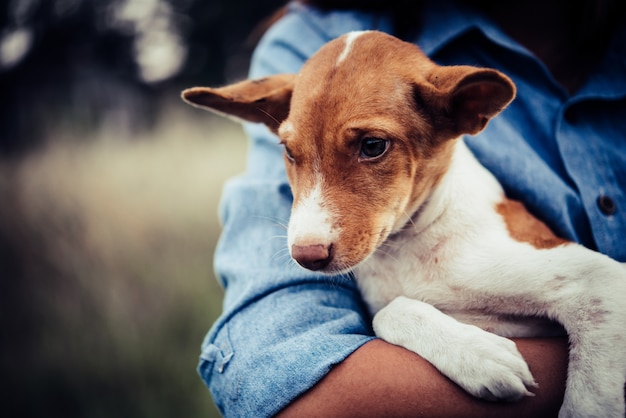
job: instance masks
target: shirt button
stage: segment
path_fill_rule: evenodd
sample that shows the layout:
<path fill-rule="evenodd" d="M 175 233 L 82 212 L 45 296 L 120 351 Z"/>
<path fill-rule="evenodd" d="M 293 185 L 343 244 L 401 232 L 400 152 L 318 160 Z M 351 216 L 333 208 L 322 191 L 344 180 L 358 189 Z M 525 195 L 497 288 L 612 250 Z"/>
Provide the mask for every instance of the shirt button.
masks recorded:
<path fill-rule="evenodd" d="M 601 212 L 606 215 L 613 215 L 616 211 L 616 206 L 614 201 L 608 196 L 604 195 L 600 195 L 597 200 L 597 204 Z"/>

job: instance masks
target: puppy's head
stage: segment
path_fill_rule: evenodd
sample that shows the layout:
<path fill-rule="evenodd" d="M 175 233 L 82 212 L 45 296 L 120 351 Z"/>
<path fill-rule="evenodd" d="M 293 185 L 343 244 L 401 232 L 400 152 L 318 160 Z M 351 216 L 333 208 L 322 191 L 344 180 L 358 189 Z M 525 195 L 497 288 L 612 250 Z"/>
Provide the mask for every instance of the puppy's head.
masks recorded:
<path fill-rule="evenodd" d="M 366 259 L 394 232 L 399 230 L 420 207 L 443 176 L 450 163 L 455 140 L 463 134 L 474 134 L 482 130 L 490 119 L 503 109 L 515 96 L 515 87 L 507 77 L 494 70 L 464 66 L 442 67 L 433 63 L 415 46 L 379 32 L 367 31 L 350 33 L 328 43 L 307 61 L 298 75 L 278 75 L 259 80 L 250 80 L 218 89 L 194 88 L 183 91 L 183 98 L 191 104 L 251 121 L 264 123 L 279 136 L 294 200 L 288 231 L 288 244 L 293 258 L 304 267 L 329 273 L 347 271 Z"/>

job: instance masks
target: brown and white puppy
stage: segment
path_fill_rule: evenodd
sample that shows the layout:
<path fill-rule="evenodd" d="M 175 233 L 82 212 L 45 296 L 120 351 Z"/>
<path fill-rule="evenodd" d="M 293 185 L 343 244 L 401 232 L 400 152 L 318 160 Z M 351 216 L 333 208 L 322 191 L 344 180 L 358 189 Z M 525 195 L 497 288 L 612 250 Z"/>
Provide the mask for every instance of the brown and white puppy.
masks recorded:
<path fill-rule="evenodd" d="M 545 318 L 559 322 L 567 332 L 571 343 L 567 387 L 560 417 L 624 417 L 624 386 L 626 375 L 626 268 L 612 259 L 555 237 L 546 226 L 530 215 L 520 203 L 507 199 L 500 184 L 474 157 L 459 137 L 477 133 L 516 96 L 514 84 L 498 71 L 465 66 L 443 67 L 434 64 L 415 46 L 377 31 L 353 32 L 328 43 L 306 62 L 299 75 L 278 75 L 215 89 L 197 87 L 183 91 L 183 98 L 191 104 L 250 121 L 264 123 L 279 136 L 294 198 L 288 230 L 288 244 L 292 257 L 305 268 L 326 273 L 353 272 L 374 317 L 374 330 L 380 338 L 418 353 L 472 395 L 490 400 L 514 400 L 530 394 L 536 383 L 513 342 L 503 337 L 546 336 L 555 330 Z"/>

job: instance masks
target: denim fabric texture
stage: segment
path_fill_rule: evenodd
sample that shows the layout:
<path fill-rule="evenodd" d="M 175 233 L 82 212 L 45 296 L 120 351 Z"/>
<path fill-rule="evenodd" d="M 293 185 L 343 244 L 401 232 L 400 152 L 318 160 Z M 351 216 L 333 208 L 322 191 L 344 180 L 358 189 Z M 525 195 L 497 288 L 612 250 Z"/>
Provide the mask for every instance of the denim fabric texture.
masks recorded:
<path fill-rule="evenodd" d="M 369 316 L 351 277 L 323 277 L 302 269 L 289 259 L 285 233 L 292 199 L 277 138 L 263 126 L 248 124 L 245 128 L 250 139 L 247 173 L 226 183 L 220 213 L 224 228 L 215 257 L 215 270 L 226 292 L 223 312 L 203 342 L 199 370 L 222 414 L 228 417 L 270 417 L 321 379 L 327 372 L 373 337 Z M 570 96 L 532 54 L 483 17 L 448 0 L 426 1 L 423 29 L 414 41 L 438 64 L 465 64 L 497 68 L 511 77 L 519 90 L 516 100 L 481 133 L 464 139 L 480 161 L 500 179 L 509 196 L 522 201 L 559 235 L 626 262 L 626 40 L 626 30 L 617 35 L 605 57 L 585 85 L 576 93 Z M 295 3 L 290 5 L 288 14 L 267 32 L 254 53 L 250 77 L 257 78 L 275 73 L 297 73 L 304 61 L 326 42 L 351 30 L 376 29 L 394 34 L 390 21 L 386 16 L 347 11 L 323 12 Z M 608 215 L 597 202 L 602 195 L 614 202 L 614 213 Z"/>

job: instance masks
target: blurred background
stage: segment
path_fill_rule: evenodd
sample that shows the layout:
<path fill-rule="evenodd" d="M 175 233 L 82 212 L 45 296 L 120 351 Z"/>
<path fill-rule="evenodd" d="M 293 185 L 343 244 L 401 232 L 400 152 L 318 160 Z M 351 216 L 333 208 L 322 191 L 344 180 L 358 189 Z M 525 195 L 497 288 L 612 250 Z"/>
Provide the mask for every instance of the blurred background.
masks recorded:
<path fill-rule="evenodd" d="M 213 274 L 212 256 L 220 232 L 216 209 L 224 180 L 244 170 L 246 140 L 239 126 L 185 105 L 178 99 L 181 89 L 195 85 L 219 85 L 245 78 L 257 25 L 279 8 L 285 1 L 227 0 L 2 0 L 0 4 L 0 396 L 2 417 L 206 417 L 219 416 L 196 370 L 201 341 L 221 310 L 222 291 Z"/>

